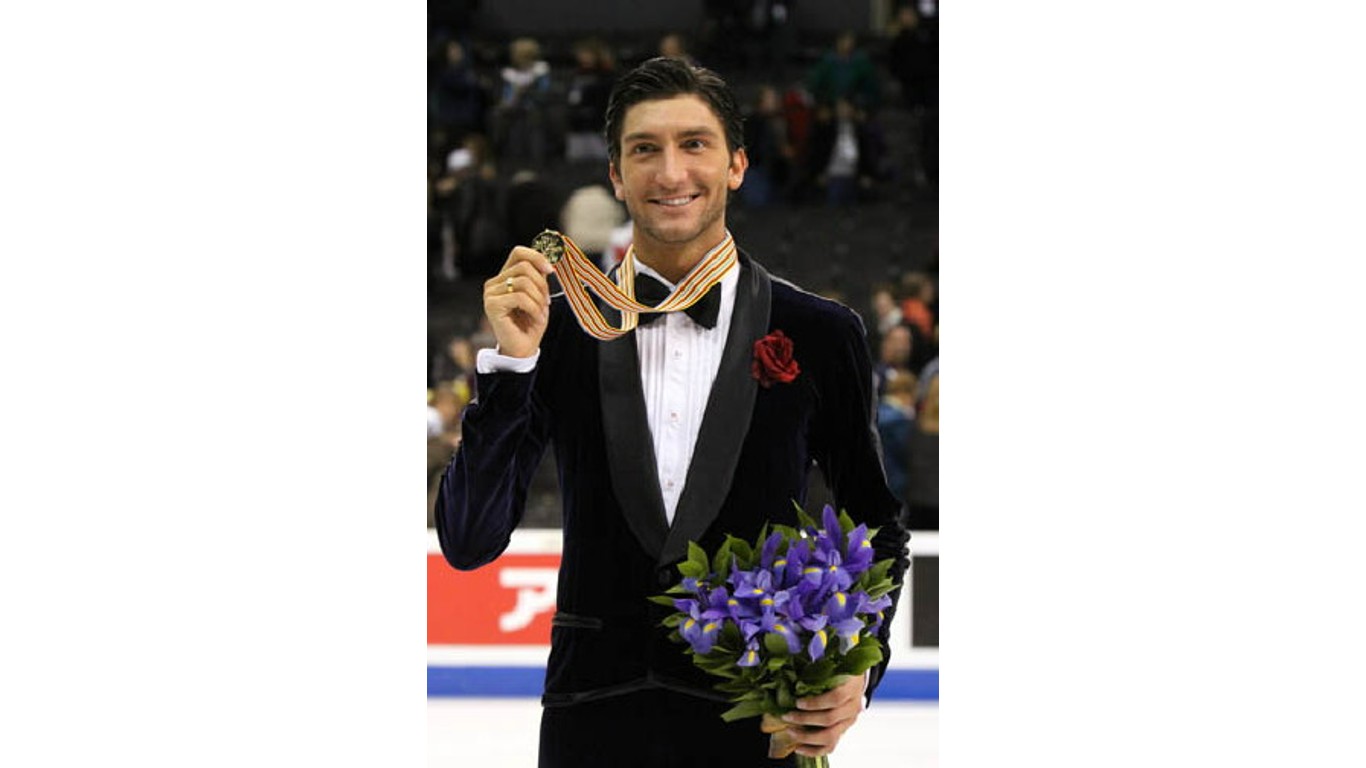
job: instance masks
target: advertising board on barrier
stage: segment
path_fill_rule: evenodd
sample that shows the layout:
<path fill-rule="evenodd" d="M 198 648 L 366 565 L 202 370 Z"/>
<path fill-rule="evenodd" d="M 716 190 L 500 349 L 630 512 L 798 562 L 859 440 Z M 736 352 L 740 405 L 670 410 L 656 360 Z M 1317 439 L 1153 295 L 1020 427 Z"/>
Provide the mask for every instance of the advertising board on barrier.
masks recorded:
<path fill-rule="evenodd" d="M 428 530 L 428 696 L 475 695 L 539 696 L 549 647 L 562 540 L 560 530 L 515 530 L 508 548 L 496 561 L 473 571 L 457 571 L 444 561 L 434 530 Z M 912 539 L 912 576 L 923 579 L 933 573 L 932 591 L 903 589 L 894 626 L 889 671 L 878 695 L 888 698 L 938 699 L 937 607 L 938 534 L 915 534 Z"/>

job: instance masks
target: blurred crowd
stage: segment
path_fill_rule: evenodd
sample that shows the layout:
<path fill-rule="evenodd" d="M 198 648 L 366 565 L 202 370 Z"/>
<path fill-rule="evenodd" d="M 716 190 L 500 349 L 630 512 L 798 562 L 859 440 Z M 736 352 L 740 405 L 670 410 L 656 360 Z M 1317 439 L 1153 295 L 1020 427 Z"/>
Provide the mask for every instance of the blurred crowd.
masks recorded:
<path fill-rule="evenodd" d="M 908 199 L 937 201 L 938 163 L 937 19 L 928 0 L 898 5 L 878 33 L 839 32 L 806 46 L 793 23 L 794 3 L 778 0 L 707 1 L 706 24 L 691 34 L 675 30 L 632 43 L 593 36 L 562 40 L 484 35 L 472 25 L 474 3 L 442 3 L 440 14 L 429 10 L 428 133 L 428 316 L 458 315 L 460 322 L 432 324 L 428 373 L 428 523 L 430 527 L 437 482 L 460 439 L 459 415 L 474 393 L 474 354 L 493 340 L 481 322 L 477 287 L 500 267 L 512 246 L 527 243 L 549 225 L 564 231 L 606 269 L 621 259 L 630 243 L 632 225 L 607 184 L 603 115 L 616 74 L 656 54 L 681 58 L 721 71 L 745 104 L 745 139 L 750 165 L 733 207 L 743 212 L 825 210 L 849 232 L 858 232 L 861 210 L 880 204 L 895 206 Z M 779 273 L 813 291 L 840 299 L 864 316 L 876 365 L 879 426 L 890 484 L 907 505 L 912 530 L 937 530 L 938 348 L 937 250 L 930 265 L 887 270 L 865 301 L 802 271 L 800 262 L 781 265 Z M 547 456 L 529 502 L 526 525 L 557 525 L 557 506 L 540 500 L 537 489 L 554 496 L 553 457 Z"/>

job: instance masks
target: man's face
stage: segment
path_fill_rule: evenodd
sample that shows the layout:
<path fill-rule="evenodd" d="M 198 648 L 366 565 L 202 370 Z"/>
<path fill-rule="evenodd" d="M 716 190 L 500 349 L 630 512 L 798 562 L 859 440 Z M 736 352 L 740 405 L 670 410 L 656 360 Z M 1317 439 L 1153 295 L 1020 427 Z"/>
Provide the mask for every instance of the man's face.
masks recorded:
<path fill-rule="evenodd" d="M 622 122 L 619 160 L 608 169 L 617 199 L 625 203 L 633 221 L 637 246 L 647 248 L 651 245 L 681 245 L 700 238 L 708 248 L 724 239 L 724 213 L 728 192 L 740 188 L 748 161 L 743 149 L 729 153 L 721 122 L 702 98 L 691 94 L 636 103 L 627 109 Z"/>

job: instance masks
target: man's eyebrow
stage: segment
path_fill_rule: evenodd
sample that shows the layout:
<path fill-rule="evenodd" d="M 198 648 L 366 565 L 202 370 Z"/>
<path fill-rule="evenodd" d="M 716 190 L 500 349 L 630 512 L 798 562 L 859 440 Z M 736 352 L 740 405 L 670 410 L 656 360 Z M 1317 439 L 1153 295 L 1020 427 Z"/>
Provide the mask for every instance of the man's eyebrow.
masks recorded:
<path fill-rule="evenodd" d="M 680 130 L 673 134 L 679 137 L 684 138 L 699 136 L 718 136 L 718 132 L 709 127 L 702 126 Z M 641 140 L 658 140 L 658 134 L 647 131 L 638 131 L 624 135 L 621 140 L 627 142 Z"/>

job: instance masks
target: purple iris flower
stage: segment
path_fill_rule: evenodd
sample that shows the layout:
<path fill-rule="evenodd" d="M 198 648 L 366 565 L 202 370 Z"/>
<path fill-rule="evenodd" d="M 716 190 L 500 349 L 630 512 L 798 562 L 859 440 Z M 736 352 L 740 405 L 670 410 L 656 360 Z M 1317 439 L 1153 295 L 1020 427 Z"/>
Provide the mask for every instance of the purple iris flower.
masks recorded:
<path fill-rule="evenodd" d="M 784 537 L 780 532 L 774 531 L 766 540 L 762 548 L 760 558 L 760 567 L 765 570 L 774 570 L 774 564 L 777 557 L 777 551 Z"/>
<path fill-rule="evenodd" d="M 722 625 L 722 620 L 718 618 L 705 618 L 698 611 L 694 604 L 689 616 L 679 627 L 680 634 L 689 644 L 695 653 L 704 655 L 710 652 L 716 641 Z"/>
<path fill-rule="evenodd" d="M 769 634 L 775 634 L 781 637 L 786 643 L 789 653 L 796 654 L 801 650 L 801 640 L 790 621 L 786 617 L 779 616 L 776 612 L 772 614 L 766 614 L 761 623 L 761 629 Z"/>
<path fill-rule="evenodd" d="M 741 667 L 753 667 L 758 665 L 760 660 L 758 642 L 757 640 L 748 643 L 746 648 L 737 661 L 737 665 Z"/>
<path fill-rule="evenodd" d="M 868 536 L 868 529 L 866 524 L 861 524 L 849 532 L 847 548 L 844 557 L 844 568 L 853 576 L 857 576 L 865 572 L 872 566 L 874 551 Z"/>
<path fill-rule="evenodd" d="M 841 641 L 841 651 L 846 652 L 858 643 L 865 624 L 858 615 L 861 609 L 868 601 L 866 593 L 848 594 L 842 591 L 837 591 L 825 602 L 824 613 L 829 619 L 831 628 Z"/>
<path fill-rule="evenodd" d="M 822 658 L 825 653 L 827 642 L 827 633 L 823 628 L 814 632 L 807 648 L 808 655 L 812 661 L 817 661 Z"/>

